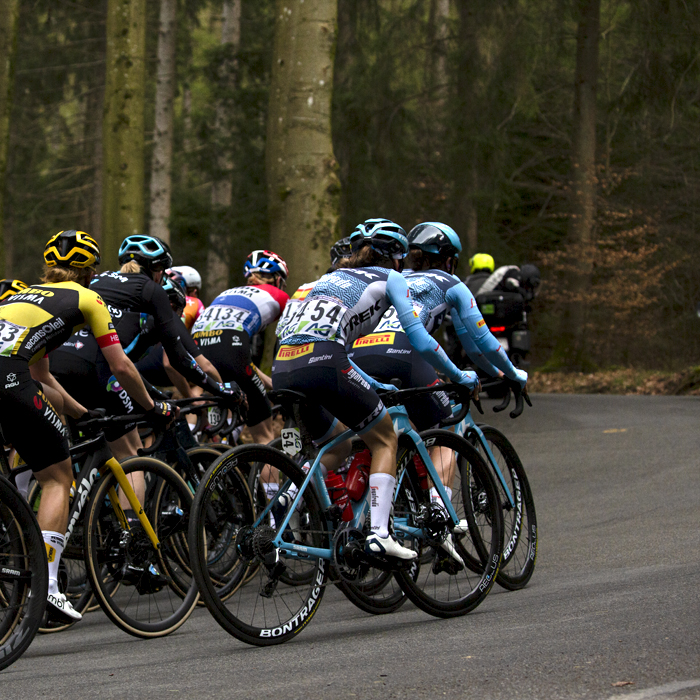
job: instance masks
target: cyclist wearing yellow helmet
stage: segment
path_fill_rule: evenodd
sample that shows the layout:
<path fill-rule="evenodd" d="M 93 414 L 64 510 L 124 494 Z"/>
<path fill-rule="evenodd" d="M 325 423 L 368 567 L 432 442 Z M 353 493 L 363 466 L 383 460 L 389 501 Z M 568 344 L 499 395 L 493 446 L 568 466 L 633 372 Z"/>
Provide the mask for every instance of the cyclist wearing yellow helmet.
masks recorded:
<path fill-rule="evenodd" d="M 490 275 L 494 272 L 495 266 L 494 258 L 491 255 L 483 253 L 477 253 L 469 260 L 470 268 L 470 274 L 464 281 L 467 286 L 474 296 L 477 294 L 481 286 Z"/>
<path fill-rule="evenodd" d="M 92 329 L 105 357 L 123 386 L 145 410 L 168 413 L 168 404 L 153 404 L 134 366 L 123 352 L 106 306 L 98 294 L 87 288 L 100 260 L 100 250 L 96 241 L 84 232 L 72 230 L 59 232 L 48 241 L 44 254 L 46 268 L 41 284 L 24 288 L 0 301 L 0 404 L 2 408 L 2 428 L 4 435 L 30 467 L 42 488 L 42 497 L 37 516 L 46 545 L 49 563 L 49 610 L 70 621 L 79 620 L 81 616 L 58 589 L 57 576 L 68 521 L 69 495 L 73 477 L 65 429 L 53 404 L 54 399 L 60 410 L 78 419 L 86 414 L 86 409 L 70 397 L 50 374 L 47 353 L 59 346 L 74 332 L 87 325 Z"/>

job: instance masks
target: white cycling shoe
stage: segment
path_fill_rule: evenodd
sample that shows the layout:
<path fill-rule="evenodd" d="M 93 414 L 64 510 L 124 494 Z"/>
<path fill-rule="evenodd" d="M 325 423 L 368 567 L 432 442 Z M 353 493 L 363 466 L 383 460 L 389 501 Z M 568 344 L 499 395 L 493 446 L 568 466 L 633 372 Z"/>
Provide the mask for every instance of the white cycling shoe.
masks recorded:
<path fill-rule="evenodd" d="M 82 615 L 74 609 L 71 603 L 67 599 L 64 593 L 52 593 L 50 592 L 47 597 L 47 611 L 51 617 L 58 617 L 67 621 L 76 622 L 82 620 Z"/>
<path fill-rule="evenodd" d="M 410 549 L 403 547 L 391 534 L 386 537 L 381 537 L 376 534 L 371 534 L 366 538 L 365 551 L 371 554 L 392 557 L 404 560 L 411 560 L 417 558 L 417 553 Z"/>

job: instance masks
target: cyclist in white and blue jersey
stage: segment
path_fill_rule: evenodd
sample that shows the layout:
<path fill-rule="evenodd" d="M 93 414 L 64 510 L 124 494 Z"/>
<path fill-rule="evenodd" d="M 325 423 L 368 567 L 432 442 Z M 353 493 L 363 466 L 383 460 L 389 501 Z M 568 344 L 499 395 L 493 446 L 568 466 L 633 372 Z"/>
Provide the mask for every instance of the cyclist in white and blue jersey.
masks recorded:
<path fill-rule="evenodd" d="M 460 371 L 449 359 L 442 348 L 427 332 L 414 310 L 406 281 L 400 273 L 409 246 L 404 229 L 387 219 L 372 219 L 358 226 L 350 237 L 353 253 L 343 268 L 325 275 L 310 290 L 303 302 L 295 304 L 280 319 L 277 331 L 281 343 L 272 370 L 274 390 L 289 389 L 303 392 L 309 400 L 302 417 L 313 438 L 319 442 L 338 429 L 338 420 L 362 436 L 373 455 L 370 474 L 372 534 L 367 538 L 366 547 L 369 552 L 404 559 L 415 559 L 416 553 L 400 545 L 389 531 L 389 519 L 395 483 L 397 439 L 391 420 L 375 388 L 394 388 L 379 384 L 349 361 L 346 347 L 359 337 L 372 331 L 390 306 L 396 307 L 398 320 L 411 344 L 429 364 L 443 372 L 452 380 L 473 389 L 477 383 L 475 373 Z"/>

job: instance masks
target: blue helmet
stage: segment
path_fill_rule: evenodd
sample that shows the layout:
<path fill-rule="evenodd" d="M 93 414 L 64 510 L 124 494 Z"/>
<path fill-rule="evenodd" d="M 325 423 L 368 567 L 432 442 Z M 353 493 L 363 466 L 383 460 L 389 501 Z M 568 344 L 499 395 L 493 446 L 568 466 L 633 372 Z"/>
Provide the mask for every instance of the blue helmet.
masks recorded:
<path fill-rule="evenodd" d="M 174 311 L 179 314 L 183 311 L 187 302 L 186 293 L 180 282 L 175 275 L 166 273 L 163 277 L 162 285 L 167 294 Z"/>
<path fill-rule="evenodd" d="M 161 271 L 172 266 L 173 262 L 172 255 L 168 244 L 156 237 L 143 235 L 133 235 L 124 239 L 119 249 L 119 263 L 123 265 L 130 261 L 137 261 L 141 266 L 153 271 Z"/>
<path fill-rule="evenodd" d="M 387 219 L 378 218 L 367 220 L 356 227 L 349 237 L 353 252 L 357 252 L 364 242 L 368 242 L 373 249 L 388 258 L 401 259 L 405 257 L 408 251 L 408 242 L 405 231 L 401 226 Z"/>
<path fill-rule="evenodd" d="M 274 274 L 279 276 L 286 280 L 288 276 L 288 267 L 285 261 L 277 254 L 268 250 L 255 250 L 248 255 L 244 266 L 244 277 L 247 278 L 252 274 L 258 272 L 266 274 Z"/>
<path fill-rule="evenodd" d="M 408 241 L 409 247 L 416 247 L 425 252 L 443 257 L 447 257 L 451 256 L 457 259 L 462 249 L 462 246 L 459 238 L 455 231 L 449 226 L 445 224 L 436 222 L 427 222 L 416 225 L 408 234 Z"/>

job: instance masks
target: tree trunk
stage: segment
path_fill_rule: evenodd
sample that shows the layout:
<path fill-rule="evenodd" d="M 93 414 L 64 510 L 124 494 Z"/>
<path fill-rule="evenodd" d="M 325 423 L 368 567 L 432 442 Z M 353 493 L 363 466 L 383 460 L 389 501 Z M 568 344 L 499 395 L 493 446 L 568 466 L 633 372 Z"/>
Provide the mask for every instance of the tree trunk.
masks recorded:
<path fill-rule="evenodd" d="M 5 246 L 4 223 L 4 198 L 9 142 L 9 131 L 14 81 L 14 73 L 17 39 L 17 32 L 19 12 L 19 0 L 0 0 L 0 278 L 5 277 L 6 270 L 11 269 L 11 260 L 6 260 L 6 253 L 11 252 L 11 245 Z"/>
<path fill-rule="evenodd" d="M 431 26 L 433 34 L 433 49 L 431 53 L 431 88 L 435 96 L 435 101 L 438 113 L 446 104 L 448 79 L 447 70 L 447 55 L 448 23 L 450 8 L 450 0 L 431 0 L 430 12 Z"/>
<path fill-rule="evenodd" d="M 144 233 L 144 110 L 146 0 L 109 0 L 107 19 L 106 80 L 103 128 L 103 210 L 102 224 L 103 269 L 117 268 L 118 247 L 125 236 Z"/>
<path fill-rule="evenodd" d="M 155 102 L 155 122 L 154 145 L 150 186 L 150 233 L 170 243 L 169 223 L 171 200 L 171 185 L 173 138 L 173 104 L 175 92 L 176 74 L 177 0 L 161 0 L 158 45 L 158 59 Z"/>
<path fill-rule="evenodd" d="M 587 362 L 585 350 L 586 324 L 586 297 L 590 290 L 592 270 L 592 257 L 591 252 L 594 241 L 597 181 L 595 168 L 596 146 L 596 96 L 598 69 L 600 0 L 578 0 L 578 21 L 576 67 L 574 90 L 574 131 L 572 149 L 572 171 L 571 178 L 569 239 L 576 273 L 569 275 L 568 283 L 571 299 L 562 314 L 560 332 L 553 360 L 558 365 L 577 370 L 586 369 Z"/>
<path fill-rule="evenodd" d="M 338 215 L 340 187 L 331 138 L 330 110 L 333 80 L 333 60 L 337 15 L 337 0 L 277 0 L 275 32 L 266 146 L 268 205 L 271 227 L 271 245 L 290 265 L 290 289 L 321 276 L 329 265 L 329 248 L 338 237 Z"/>
<path fill-rule="evenodd" d="M 454 130 L 455 134 L 455 141 L 452 147 L 455 170 L 455 200 L 454 204 L 455 220 L 459 231 L 466 240 L 466 252 L 471 256 L 478 251 L 478 219 L 475 199 L 478 185 L 478 153 L 474 137 L 474 133 L 478 124 L 474 110 L 478 102 L 476 91 L 480 69 L 480 60 L 478 44 L 478 27 L 477 0 L 458 0 L 460 57 L 456 82 L 458 94 L 455 101 L 456 113 Z"/>
<path fill-rule="evenodd" d="M 211 226 L 207 256 L 207 292 L 209 297 L 213 298 L 228 286 L 229 276 L 229 232 L 222 226 Z M 235 57 L 239 49 L 241 32 L 241 0 L 225 0 L 223 7 L 222 45 L 230 44 L 234 58 L 223 63 L 219 73 L 220 80 L 230 89 L 234 88 L 237 82 L 238 63 Z M 219 148 L 217 159 L 218 178 L 213 182 L 211 200 L 215 214 L 232 207 L 232 177 L 233 163 L 228 149 Z M 232 101 L 220 99 L 216 106 L 215 129 L 216 140 L 220 143 L 230 136 L 229 117 Z"/>

